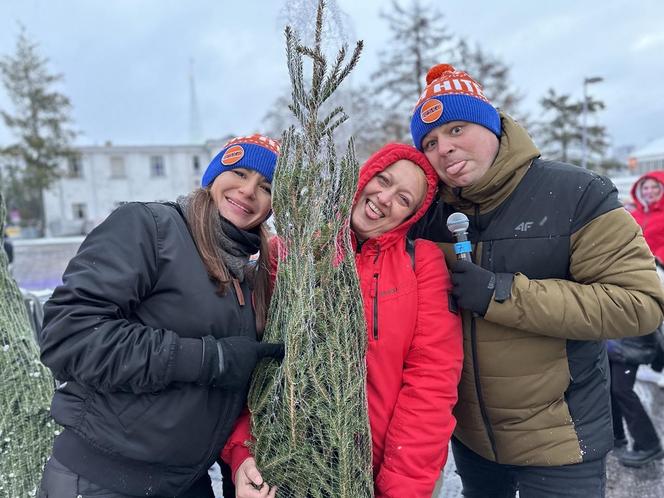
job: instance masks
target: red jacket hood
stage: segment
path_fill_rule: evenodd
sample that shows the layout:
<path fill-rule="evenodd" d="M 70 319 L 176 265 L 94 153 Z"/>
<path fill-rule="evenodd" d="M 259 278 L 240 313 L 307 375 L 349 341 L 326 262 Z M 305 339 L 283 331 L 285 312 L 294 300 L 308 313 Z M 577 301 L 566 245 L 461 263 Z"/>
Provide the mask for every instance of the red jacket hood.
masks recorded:
<path fill-rule="evenodd" d="M 362 191 L 371 178 L 399 160 L 406 159 L 417 165 L 425 174 L 427 181 L 427 192 L 423 203 L 415 214 L 406 220 L 402 224 L 372 240 L 378 243 L 382 248 L 404 238 L 409 229 L 424 215 L 431 204 L 436 193 L 439 179 L 437 174 L 424 154 L 412 146 L 398 143 L 389 143 L 370 156 L 360 170 L 357 188 L 353 202 L 354 207 Z"/>
<path fill-rule="evenodd" d="M 645 174 L 638 179 L 632 187 L 631 191 L 631 195 L 634 201 L 636 208 L 636 210 L 643 213 L 651 211 L 660 211 L 664 210 L 664 195 L 656 202 L 649 206 L 646 206 L 640 195 L 640 187 L 643 182 L 648 179 L 653 179 L 660 183 L 664 191 L 664 170 L 656 170 Z"/>

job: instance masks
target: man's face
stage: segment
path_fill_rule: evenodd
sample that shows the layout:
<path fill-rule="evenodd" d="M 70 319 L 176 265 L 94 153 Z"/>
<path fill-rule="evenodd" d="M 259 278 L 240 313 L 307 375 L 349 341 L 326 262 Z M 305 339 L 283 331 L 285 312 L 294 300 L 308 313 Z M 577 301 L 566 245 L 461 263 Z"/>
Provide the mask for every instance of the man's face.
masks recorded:
<path fill-rule="evenodd" d="M 499 146 L 498 138 L 488 129 L 480 125 L 463 121 L 453 121 L 440 126 L 430 131 L 422 140 L 423 151 L 443 182 L 452 187 L 465 187 L 477 183 L 484 175 L 493 163 L 498 152 Z"/>

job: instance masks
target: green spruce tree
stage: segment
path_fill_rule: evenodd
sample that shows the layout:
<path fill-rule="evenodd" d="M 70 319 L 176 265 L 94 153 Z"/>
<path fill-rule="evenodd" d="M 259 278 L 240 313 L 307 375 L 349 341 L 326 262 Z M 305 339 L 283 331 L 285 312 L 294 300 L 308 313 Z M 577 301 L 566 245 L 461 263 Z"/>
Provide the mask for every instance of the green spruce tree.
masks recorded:
<path fill-rule="evenodd" d="M 287 59 L 292 88 L 291 108 L 299 123 L 285 132 L 274 180 L 273 204 L 276 230 L 285 247 L 280 261 L 265 340 L 285 342 L 286 354 L 282 365 L 262 364 L 255 373 L 249 397 L 249 407 L 252 414 L 253 453 L 267 483 L 278 486 L 279 498 L 363 498 L 373 496 L 371 445 L 366 396 L 366 336 L 362 302 L 349 234 L 349 216 L 359 168 L 350 139 L 345 153 L 340 159 L 336 157 L 333 132 L 346 118 L 341 107 L 321 114 L 321 105 L 328 99 L 357 63 L 363 45 L 359 41 L 347 63 L 345 46 L 330 67 L 322 51 L 323 14 L 324 3 L 320 0 L 317 11 L 314 47 L 304 46 L 290 27 L 286 28 Z M 303 58 L 312 60 L 311 82 L 305 85 Z"/>
<path fill-rule="evenodd" d="M 385 141 L 398 141 L 410 144 L 411 139 L 409 125 L 414 103 L 426 87 L 425 75 L 432 66 L 452 60 L 454 51 L 452 43 L 453 36 L 444 22 L 444 16 L 434 3 L 411 0 L 403 7 L 398 0 L 391 0 L 391 10 L 381 13 L 381 17 L 387 21 L 390 37 L 385 49 L 379 52 L 379 66 L 372 76 L 372 84 L 375 93 L 374 100 L 383 105 L 381 111 L 374 114 L 381 120 L 381 127 L 385 132 Z"/>
<path fill-rule="evenodd" d="M 544 118 L 536 129 L 539 141 L 547 158 L 580 164 L 581 160 L 583 136 L 583 100 L 575 101 L 569 94 L 557 94 L 554 89 L 549 89 L 547 95 L 540 99 L 540 104 L 544 112 Z M 596 124 L 586 126 L 587 153 L 590 160 L 588 164 L 591 168 L 601 170 L 601 162 L 594 159 L 603 156 L 608 146 L 608 140 L 605 127 Z M 586 102 L 586 111 L 589 117 L 595 117 L 605 107 L 604 103 L 589 96 Z"/>
<path fill-rule="evenodd" d="M 37 45 L 29 40 L 23 28 L 18 37 L 14 54 L 0 57 L 0 77 L 13 107 L 13 111 L 0 110 L 5 126 L 16 136 L 16 142 L 0 150 L 14 182 L 18 182 L 20 188 L 9 189 L 3 186 L 8 205 L 19 210 L 24 220 L 36 223 L 42 233 L 44 228 L 44 206 L 43 193 L 59 176 L 58 165 L 63 157 L 75 159 L 76 153 L 70 146 L 76 134 L 71 128 L 71 101 L 54 86 L 63 79 L 61 75 L 49 73 L 48 60 L 39 55 Z"/>
<path fill-rule="evenodd" d="M 56 427 L 49 415 L 49 407 L 54 385 L 49 372 L 39 361 L 39 351 L 34 339 L 21 293 L 8 271 L 6 254 L 0 248 L 0 345 L 0 449 L 0 497 L 19 498 L 36 496 L 43 466 L 51 449 Z M 4 231 L 5 209 L 4 198 L 0 191 L 0 234 Z"/>
<path fill-rule="evenodd" d="M 512 85 L 510 79 L 510 68 L 499 59 L 481 48 L 479 44 L 475 44 L 473 49 L 465 40 L 459 40 L 456 49 L 458 63 L 454 64 L 456 68 L 465 71 L 475 79 L 483 88 L 485 94 L 493 105 L 519 120 L 523 126 L 527 128 L 526 116 L 522 115 L 519 109 L 519 105 L 524 98 Z"/>

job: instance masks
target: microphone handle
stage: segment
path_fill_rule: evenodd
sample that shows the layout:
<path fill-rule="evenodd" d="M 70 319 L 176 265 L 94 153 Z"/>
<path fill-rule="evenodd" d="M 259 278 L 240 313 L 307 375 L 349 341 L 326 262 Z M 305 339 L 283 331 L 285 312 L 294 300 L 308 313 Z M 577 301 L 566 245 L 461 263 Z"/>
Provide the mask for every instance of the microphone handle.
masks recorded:
<path fill-rule="evenodd" d="M 471 254 L 472 250 L 471 242 L 468 241 L 466 232 L 454 232 L 454 237 L 456 241 L 454 248 L 457 260 L 461 260 L 465 261 L 472 262 Z M 477 312 L 472 312 L 473 318 L 477 318 L 480 316 Z M 454 308 L 457 310 L 458 306 L 455 301 Z"/>
<path fill-rule="evenodd" d="M 472 262 L 471 253 L 472 249 L 471 244 L 468 240 L 465 232 L 454 232 L 454 238 L 456 239 L 456 243 L 454 244 L 454 248 L 457 260 L 460 260 Z"/>
<path fill-rule="evenodd" d="M 470 253 L 464 252 L 462 253 L 458 253 L 457 256 L 457 260 L 472 262 L 471 258 Z"/>

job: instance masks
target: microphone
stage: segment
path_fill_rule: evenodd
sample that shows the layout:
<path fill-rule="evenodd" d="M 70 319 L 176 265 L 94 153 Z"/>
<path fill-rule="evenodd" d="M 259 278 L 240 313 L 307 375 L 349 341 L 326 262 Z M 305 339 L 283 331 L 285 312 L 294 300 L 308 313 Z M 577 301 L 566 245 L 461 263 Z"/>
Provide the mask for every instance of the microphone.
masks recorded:
<path fill-rule="evenodd" d="M 450 215 L 447 220 L 447 227 L 454 237 L 456 241 L 454 245 L 454 249 L 457 259 L 472 262 L 471 255 L 472 249 L 471 244 L 467 237 L 467 230 L 469 226 L 469 220 L 467 216 L 460 212 L 455 212 Z"/>

